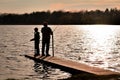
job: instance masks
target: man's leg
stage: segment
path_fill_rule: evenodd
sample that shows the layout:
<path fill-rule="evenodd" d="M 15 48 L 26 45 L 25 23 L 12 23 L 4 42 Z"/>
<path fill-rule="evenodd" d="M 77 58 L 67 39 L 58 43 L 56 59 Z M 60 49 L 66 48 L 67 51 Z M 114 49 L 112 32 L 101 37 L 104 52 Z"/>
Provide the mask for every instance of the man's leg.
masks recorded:
<path fill-rule="evenodd" d="M 42 56 L 46 55 L 44 54 L 45 46 L 45 42 L 42 42 Z"/>
<path fill-rule="evenodd" d="M 49 56 L 49 50 L 50 40 L 48 40 L 46 44 L 46 55 Z"/>

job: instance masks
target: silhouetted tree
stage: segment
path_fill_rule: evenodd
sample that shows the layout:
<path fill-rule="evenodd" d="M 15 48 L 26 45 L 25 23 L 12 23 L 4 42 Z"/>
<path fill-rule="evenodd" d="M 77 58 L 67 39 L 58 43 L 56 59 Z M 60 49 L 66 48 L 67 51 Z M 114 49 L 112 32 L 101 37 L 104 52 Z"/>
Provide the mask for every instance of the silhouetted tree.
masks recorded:
<path fill-rule="evenodd" d="M 57 11 L 52 12 L 48 11 L 44 12 L 46 11 L 38 12 L 34 12 L 27 14 L 29 13 L 21 14 L 0 14 L 0 24 L 41 24 L 45 21 L 46 21 L 50 24 L 120 24 L 120 10 L 119 10 L 116 8 L 108 9 L 107 7 L 105 11 L 98 10 L 92 11 L 94 10 L 89 11 L 85 10 L 87 11 L 73 12 Z"/>

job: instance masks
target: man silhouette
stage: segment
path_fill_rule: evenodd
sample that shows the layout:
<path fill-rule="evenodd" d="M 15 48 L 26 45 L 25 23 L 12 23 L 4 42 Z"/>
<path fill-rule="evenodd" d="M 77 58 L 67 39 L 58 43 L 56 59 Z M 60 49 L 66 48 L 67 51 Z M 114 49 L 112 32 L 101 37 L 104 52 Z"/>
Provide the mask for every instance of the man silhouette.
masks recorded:
<path fill-rule="evenodd" d="M 44 22 L 43 24 L 44 28 L 43 26 L 41 30 L 42 36 L 42 56 L 45 56 L 44 52 L 45 50 L 45 46 L 46 48 L 46 56 L 51 56 L 49 55 L 49 51 L 50 39 L 50 35 L 53 35 L 53 33 L 50 27 L 48 27 L 47 22 Z"/>
<path fill-rule="evenodd" d="M 38 33 L 38 28 L 34 28 L 34 38 L 29 41 L 34 41 L 35 52 L 34 57 L 38 56 L 39 54 L 40 56 L 39 51 L 39 45 L 40 39 L 39 41 L 40 37 L 39 32 Z"/>

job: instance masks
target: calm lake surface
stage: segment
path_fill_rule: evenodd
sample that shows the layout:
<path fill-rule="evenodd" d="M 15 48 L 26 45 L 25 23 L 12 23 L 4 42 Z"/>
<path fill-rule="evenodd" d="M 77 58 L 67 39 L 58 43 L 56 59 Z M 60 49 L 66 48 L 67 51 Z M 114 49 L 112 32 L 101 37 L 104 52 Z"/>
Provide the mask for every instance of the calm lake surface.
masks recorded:
<path fill-rule="evenodd" d="M 50 26 L 54 32 L 54 36 L 55 56 L 62 58 L 67 59 L 78 62 L 98 67 L 115 71 L 120 72 L 120 25 L 71 25 L 50 25 Z M 33 29 L 36 27 L 39 27 L 39 33 L 42 26 L 43 25 L 0 25 L 0 79 L 4 80 L 5 79 L 14 79 L 33 80 L 48 80 L 53 79 L 51 80 L 58 79 L 62 79 L 66 78 L 71 77 L 71 74 L 56 68 L 52 68 L 51 66 L 46 66 L 45 64 L 37 63 L 32 60 L 28 59 L 23 56 L 26 54 L 33 54 L 34 52 L 34 42 L 30 42 L 30 39 L 33 38 L 34 33 Z M 51 50 L 50 48 L 50 53 L 52 53 Z M 40 43 L 40 47 L 41 49 L 41 45 Z"/>

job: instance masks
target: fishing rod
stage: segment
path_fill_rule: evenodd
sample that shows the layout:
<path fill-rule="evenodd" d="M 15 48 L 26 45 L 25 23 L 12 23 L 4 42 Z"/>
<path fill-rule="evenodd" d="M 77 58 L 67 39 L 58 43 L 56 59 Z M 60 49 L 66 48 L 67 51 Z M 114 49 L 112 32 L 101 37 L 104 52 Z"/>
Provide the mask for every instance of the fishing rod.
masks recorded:
<path fill-rule="evenodd" d="M 53 31 L 54 32 L 57 28 L 57 26 L 56 26 Z"/>
<path fill-rule="evenodd" d="M 52 55 L 54 58 L 54 34 L 52 34 Z M 57 26 L 56 26 L 53 31 L 54 33 L 57 28 Z"/>

